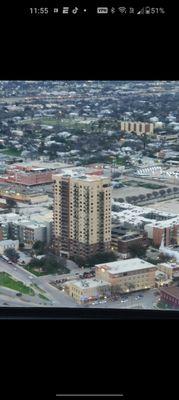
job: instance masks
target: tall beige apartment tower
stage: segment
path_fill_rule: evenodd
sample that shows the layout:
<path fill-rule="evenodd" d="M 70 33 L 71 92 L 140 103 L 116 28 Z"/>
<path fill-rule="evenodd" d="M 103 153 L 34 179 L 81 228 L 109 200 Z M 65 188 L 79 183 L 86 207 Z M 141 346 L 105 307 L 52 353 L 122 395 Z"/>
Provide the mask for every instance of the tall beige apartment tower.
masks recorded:
<path fill-rule="evenodd" d="M 121 121 L 120 123 L 120 127 L 121 131 L 131 132 L 135 132 L 137 135 L 141 135 L 144 133 L 149 134 L 153 134 L 154 132 L 154 124 L 152 123 L 137 122 L 127 121 Z"/>
<path fill-rule="evenodd" d="M 78 176 L 60 175 L 53 175 L 54 185 L 54 218 L 53 222 L 54 234 L 54 248 L 57 253 L 67 257 L 74 256 L 88 256 L 96 253 L 110 250 L 111 234 L 111 188 L 110 179 L 105 177 L 87 176 Z"/>

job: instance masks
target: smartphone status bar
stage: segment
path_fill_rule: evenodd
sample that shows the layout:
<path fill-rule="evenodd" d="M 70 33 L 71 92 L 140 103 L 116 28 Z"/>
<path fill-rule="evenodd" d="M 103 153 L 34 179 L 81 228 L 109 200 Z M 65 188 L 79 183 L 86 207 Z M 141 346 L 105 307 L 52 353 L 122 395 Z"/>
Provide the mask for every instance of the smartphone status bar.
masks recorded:
<path fill-rule="evenodd" d="M 104 6 L 95 7 L 91 7 L 69 6 L 68 4 L 63 6 L 52 7 L 26 8 L 25 11 L 25 15 L 36 16 L 86 16 L 84 15 L 101 17 L 104 16 L 119 16 L 123 17 L 132 16 L 163 16 L 167 14 L 166 7 L 151 7 L 147 6 L 141 7 L 137 7 L 129 6 L 131 7 L 121 6 L 117 7 L 117 6 L 110 5 L 110 7 Z"/>

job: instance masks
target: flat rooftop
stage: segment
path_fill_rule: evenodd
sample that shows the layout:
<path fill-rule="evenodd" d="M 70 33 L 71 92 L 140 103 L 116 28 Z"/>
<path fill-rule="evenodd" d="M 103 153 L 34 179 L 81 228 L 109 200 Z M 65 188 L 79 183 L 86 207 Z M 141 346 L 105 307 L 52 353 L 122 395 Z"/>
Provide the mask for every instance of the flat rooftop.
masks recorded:
<path fill-rule="evenodd" d="M 35 168 L 39 169 L 40 168 L 49 169 L 64 168 L 69 166 L 70 165 L 65 163 L 59 162 L 54 162 L 37 160 L 33 160 L 31 161 L 23 162 L 19 164 L 17 162 L 13 164 L 11 164 L 11 168 L 14 167 L 20 167 Z"/>
<path fill-rule="evenodd" d="M 173 263 L 160 263 L 161 266 L 164 266 L 170 269 L 175 269 L 179 268 L 179 264 Z"/>
<path fill-rule="evenodd" d="M 103 175 L 98 176 L 94 175 L 89 175 L 85 172 L 84 174 L 77 174 L 76 171 L 68 171 L 65 175 L 64 173 L 54 174 L 52 177 L 52 179 L 61 178 L 61 177 L 66 178 L 73 178 L 73 180 L 75 180 L 79 181 L 79 180 L 87 182 L 92 182 L 99 181 L 99 182 L 103 180 L 106 183 L 110 183 L 110 179 L 107 177 Z"/>
<path fill-rule="evenodd" d="M 110 274 L 118 274 L 125 272 L 129 272 L 146 269 L 151 268 L 157 269 L 156 268 L 156 266 L 139 258 L 131 258 L 133 259 L 121 260 L 117 261 L 108 263 L 98 264 L 97 263 L 96 268 L 103 268 L 107 270 Z"/>
<path fill-rule="evenodd" d="M 7 239 L 8 240 L 4 240 L 0 241 L 0 244 L 5 245 L 9 246 L 7 245 L 13 245 L 15 243 L 19 243 L 19 240 L 15 240 Z"/>
<path fill-rule="evenodd" d="M 68 284 L 72 284 L 77 287 L 81 289 L 93 288 L 101 286 L 105 286 L 110 285 L 110 284 L 102 280 L 98 280 L 94 278 L 90 278 L 92 279 L 79 280 L 75 280 L 67 283 Z"/>
<path fill-rule="evenodd" d="M 170 227 L 172 225 L 179 224 L 179 219 L 178 215 L 172 212 L 168 212 L 156 210 L 148 207 L 141 207 L 126 203 L 121 203 L 114 201 L 111 203 L 121 208 L 119 211 L 112 211 L 112 220 L 117 222 L 121 224 L 128 223 L 134 226 L 139 224 L 139 225 L 143 224 L 153 226 L 160 228 Z M 173 208 L 170 210 L 175 210 L 175 207 L 173 203 Z M 159 219 L 160 216 L 160 221 Z"/>

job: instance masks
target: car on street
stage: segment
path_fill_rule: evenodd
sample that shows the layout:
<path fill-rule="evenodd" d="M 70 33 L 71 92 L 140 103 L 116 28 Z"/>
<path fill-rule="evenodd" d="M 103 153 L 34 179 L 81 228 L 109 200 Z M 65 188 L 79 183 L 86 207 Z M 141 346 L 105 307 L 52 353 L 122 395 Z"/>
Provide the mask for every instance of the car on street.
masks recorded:
<path fill-rule="evenodd" d="M 137 295 L 135 298 L 135 300 L 141 300 L 143 296 L 141 295 Z"/>
<path fill-rule="evenodd" d="M 126 296 L 127 297 L 122 297 L 121 299 L 121 303 L 127 302 L 128 301 L 128 297 Z"/>

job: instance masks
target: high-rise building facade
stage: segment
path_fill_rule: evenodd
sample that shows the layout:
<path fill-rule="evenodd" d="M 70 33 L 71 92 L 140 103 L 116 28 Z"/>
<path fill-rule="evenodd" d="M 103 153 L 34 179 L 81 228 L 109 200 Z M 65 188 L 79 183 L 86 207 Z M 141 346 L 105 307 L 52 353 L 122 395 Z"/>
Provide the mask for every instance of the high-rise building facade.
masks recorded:
<path fill-rule="evenodd" d="M 137 122 L 129 121 L 121 121 L 120 123 L 120 127 L 121 131 L 131 132 L 135 132 L 137 135 L 141 135 L 145 133 L 148 134 L 153 134 L 154 130 L 154 124 L 152 123 Z"/>
<path fill-rule="evenodd" d="M 110 251 L 111 233 L 111 186 L 109 178 L 92 176 L 78 176 L 60 175 L 58 174 L 53 176 L 54 182 L 54 217 L 53 221 L 54 243 L 54 248 L 57 253 L 67 256 L 87 256 L 92 255 L 98 252 Z"/>

